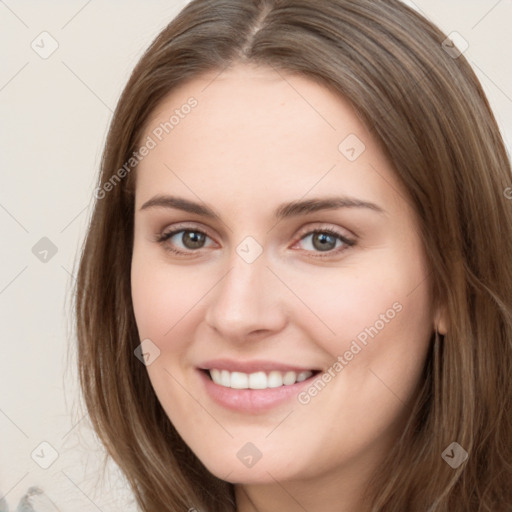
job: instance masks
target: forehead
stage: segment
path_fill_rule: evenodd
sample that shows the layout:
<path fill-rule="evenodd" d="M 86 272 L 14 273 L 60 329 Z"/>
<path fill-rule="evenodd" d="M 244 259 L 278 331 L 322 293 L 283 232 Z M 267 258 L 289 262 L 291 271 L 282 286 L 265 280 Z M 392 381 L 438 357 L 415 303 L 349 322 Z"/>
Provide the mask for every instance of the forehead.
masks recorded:
<path fill-rule="evenodd" d="M 391 181 L 393 172 L 374 139 L 367 130 L 348 101 L 312 79 L 267 67 L 238 65 L 221 72 L 212 72 L 196 78 L 175 89 L 161 102 L 148 119 L 141 141 L 152 139 L 156 145 L 137 167 L 137 205 L 153 194 L 173 191 L 176 187 L 188 195 L 215 192 L 218 199 L 229 198 L 234 194 L 262 198 L 285 192 L 292 198 L 302 197 L 313 188 L 315 193 L 334 192 L 333 187 L 340 192 L 373 194 L 385 183 L 377 175 L 385 174 Z"/>
<path fill-rule="evenodd" d="M 198 101 L 186 123 L 182 120 L 173 127 L 172 136 L 176 141 L 184 126 L 209 133 L 209 139 L 216 137 L 229 143 L 229 136 L 242 137 L 245 132 L 252 138 L 253 144 L 266 142 L 267 138 L 284 132 L 304 139 L 310 139 L 312 132 L 329 130 L 334 133 L 352 129 L 361 133 L 366 131 L 349 102 L 312 78 L 265 66 L 257 66 L 250 64 L 238 64 L 223 71 L 208 72 L 181 85 L 165 97 L 150 116 L 145 128 L 147 134 L 151 133 L 151 129 L 170 119 L 173 113 L 178 113 L 192 96 Z M 243 128 L 238 133 L 235 128 Z M 187 136 L 191 135 L 188 129 Z"/>

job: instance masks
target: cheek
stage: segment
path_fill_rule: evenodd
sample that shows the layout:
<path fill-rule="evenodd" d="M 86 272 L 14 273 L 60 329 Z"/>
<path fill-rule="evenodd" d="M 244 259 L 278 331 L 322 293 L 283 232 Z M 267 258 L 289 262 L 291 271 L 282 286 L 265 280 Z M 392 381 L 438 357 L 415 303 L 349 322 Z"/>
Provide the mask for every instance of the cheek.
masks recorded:
<path fill-rule="evenodd" d="M 187 330 L 200 311 L 203 298 L 208 291 L 214 284 L 215 280 L 211 274 L 199 276 L 192 266 L 177 266 L 158 261 L 148 255 L 139 257 L 134 251 L 131 274 L 132 298 L 137 327 L 141 339 L 148 338 L 154 342 L 162 352 L 177 352 L 184 349 L 191 339 L 191 333 Z"/>
<path fill-rule="evenodd" d="M 393 254 L 388 252 L 388 257 L 373 258 L 355 268 L 343 268 L 317 272 L 314 280 L 297 274 L 294 281 L 296 294 L 303 299 L 309 309 L 300 306 L 303 314 L 294 316 L 295 323 L 315 341 L 333 363 L 341 356 L 344 360 L 344 373 L 351 375 L 350 387 L 367 386 L 368 372 L 371 368 L 377 373 L 380 369 L 386 381 L 403 388 L 406 381 L 411 385 L 421 370 L 433 326 L 426 268 L 420 254 L 416 257 L 409 251 Z"/>
<path fill-rule="evenodd" d="M 156 272 L 146 264 L 138 264 L 135 260 L 132 265 L 132 297 L 134 312 L 139 333 L 141 338 L 160 338 L 172 325 L 172 318 L 170 312 L 180 305 L 171 286 L 170 280 L 166 275 L 161 272 Z"/>
<path fill-rule="evenodd" d="M 294 291 L 307 307 L 300 306 L 304 311 L 302 326 L 310 332 L 313 328 L 316 335 L 314 339 L 334 339 L 338 342 L 355 338 L 367 328 L 375 324 L 379 331 L 393 323 L 406 323 L 422 317 L 428 312 L 428 297 L 421 283 L 425 276 L 422 268 L 418 265 L 402 266 L 396 261 L 388 267 L 381 261 L 377 264 L 368 264 L 365 268 L 361 266 L 356 269 L 345 268 L 322 270 L 313 275 L 298 274 L 289 278 L 294 284 Z M 364 340 L 364 335 L 359 337 Z"/>

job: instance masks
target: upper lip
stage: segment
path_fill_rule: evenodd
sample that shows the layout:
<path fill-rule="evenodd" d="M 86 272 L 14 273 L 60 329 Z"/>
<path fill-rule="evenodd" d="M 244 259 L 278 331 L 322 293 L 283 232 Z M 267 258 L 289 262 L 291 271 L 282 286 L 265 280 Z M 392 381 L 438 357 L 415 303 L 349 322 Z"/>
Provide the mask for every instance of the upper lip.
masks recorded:
<path fill-rule="evenodd" d="M 294 371 L 298 373 L 306 371 L 317 371 L 317 369 L 285 363 L 264 360 L 239 361 L 227 359 L 217 359 L 206 361 L 199 365 L 199 368 L 203 370 L 212 370 L 210 369 L 226 370 L 231 372 L 254 373 L 259 371 L 263 371 L 267 372 L 272 371 L 279 371 L 283 372 L 290 371 Z"/>

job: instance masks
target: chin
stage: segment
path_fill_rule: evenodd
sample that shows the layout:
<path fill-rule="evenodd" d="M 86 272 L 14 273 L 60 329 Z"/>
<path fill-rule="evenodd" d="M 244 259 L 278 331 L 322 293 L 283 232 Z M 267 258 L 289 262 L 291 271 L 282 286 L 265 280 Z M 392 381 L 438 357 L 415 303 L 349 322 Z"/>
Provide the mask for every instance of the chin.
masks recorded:
<path fill-rule="evenodd" d="M 221 456 L 204 459 L 202 457 L 201 461 L 210 472 L 219 479 L 235 484 L 274 484 L 275 480 L 282 481 L 294 479 L 301 477 L 296 467 L 292 465 L 290 460 L 279 460 L 269 456 L 266 461 L 264 454 L 258 461 L 254 461 L 247 460 L 243 463 L 244 456 L 243 452 L 239 457 L 235 451 L 232 456 L 226 453 Z"/>

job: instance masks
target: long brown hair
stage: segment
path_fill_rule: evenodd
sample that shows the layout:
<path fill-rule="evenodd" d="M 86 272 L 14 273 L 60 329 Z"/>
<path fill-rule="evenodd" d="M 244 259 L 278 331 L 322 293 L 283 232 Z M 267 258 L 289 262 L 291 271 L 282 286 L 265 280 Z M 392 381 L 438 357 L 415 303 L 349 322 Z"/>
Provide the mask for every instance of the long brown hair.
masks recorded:
<path fill-rule="evenodd" d="M 266 65 L 283 72 L 300 73 L 329 87 L 352 103 L 357 113 L 381 144 L 418 215 L 424 248 L 430 265 L 434 305 L 445 305 L 449 323 L 447 335 L 433 338 L 422 381 L 409 421 L 386 461 L 368 484 L 369 508 L 373 511 L 455 512 L 512 510 L 512 231 L 511 168 L 500 133 L 480 83 L 463 55 L 459 55 L 436 26 L 397 0 L 194 0 L 158 35 L 137 64 L 116 107 L 103 154 L 97 199 L 80 259 L 75 298 L 80 385 L 95 431 L 130 483 L 140 506 L 145 512 L 178 511 L 194 507 L 212 512 L 236 511 L 233 485 L 211 475 L 179 436 L 158 401 L 143 364 L 133 355 L 139 342 L 131 299 L 130 277 L 134 216 L 134 172 L 118 173 L 138 147 L 148 117 L 163 98 L 176 87 L 206 71 L 219 71 L 240 61 Z M 455 441 L 469 453 L 467 460 L 454 470 L 442 457 L 443 451 Z"/>

